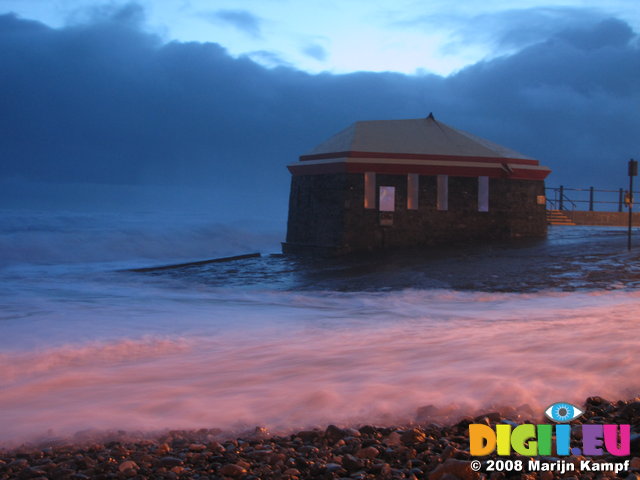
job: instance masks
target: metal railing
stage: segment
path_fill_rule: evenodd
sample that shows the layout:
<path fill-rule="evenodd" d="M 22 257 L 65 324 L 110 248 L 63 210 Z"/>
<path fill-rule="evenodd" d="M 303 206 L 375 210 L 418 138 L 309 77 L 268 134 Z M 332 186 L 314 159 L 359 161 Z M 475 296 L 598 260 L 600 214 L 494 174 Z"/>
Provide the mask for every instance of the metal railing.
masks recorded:
<path fill-rule="evenodd" d="M 546 195 L 547 209 L 560 210 L 585 210 L 592 211 L 596 210 L 605 211 L 615 211 L 622 212 L 625 205 L 625 195 L 627 192 L 622 188 L 615 190 L 588 188 L 570 188 L 562 185 L 558 187 L 545 187 Z M 634 191 L 634 196 L 640 192 Z"/>

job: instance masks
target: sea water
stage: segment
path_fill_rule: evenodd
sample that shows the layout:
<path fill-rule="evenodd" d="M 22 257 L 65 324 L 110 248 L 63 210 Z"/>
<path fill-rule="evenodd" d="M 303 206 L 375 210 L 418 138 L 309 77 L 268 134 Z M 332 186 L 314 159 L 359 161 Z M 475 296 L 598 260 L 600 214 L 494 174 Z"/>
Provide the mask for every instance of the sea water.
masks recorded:
<path fill-rule="evenodd" d="M 241 225 L 224 225 L 198 218 L 167 219 L 148 214 L 121 215 L 2 212 L 0 228 L 0 446 L 47 438 L 71 438 L 77 431 L 156 431 L 165 429 L 216 428 L 235 433 L 261 425 L 276 433 L 317 426 L 410 423 L 420 407 L 429 406 L 435 420 L 451 421 L 456 415 L 509 406 L 531 413 L 557 401 L 580 403 L 590 394 L 615 399 L 628 399 L 640 393 L 640 371 L 636 358 L 640 304 L 638 254 L 626 251 L 625 230 L 590 227 L 553 227 L 547 240 L 488 246 L 451 248 L 434 252 L 364 256 L 320 262 L 273 255 L 284 232 Z M 255 252 L 266 254 L 262 258 L 151 273 L 131 273 L 128 268 Z"/>

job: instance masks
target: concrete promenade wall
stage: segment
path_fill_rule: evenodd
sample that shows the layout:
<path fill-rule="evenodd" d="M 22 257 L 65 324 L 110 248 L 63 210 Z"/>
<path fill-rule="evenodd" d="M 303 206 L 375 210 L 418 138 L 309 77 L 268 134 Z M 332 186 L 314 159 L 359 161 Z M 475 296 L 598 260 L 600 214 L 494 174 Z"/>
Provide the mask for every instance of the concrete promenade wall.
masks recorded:
<path fill-rule="evenodd" d="M 618 212 L 581 211 L 562 211 L 566 216 L 571 219 L 574 224 L 581 225 L 606 226 L 628 226 L 628 211 Z M 633 226 L 640 226 L 640 213 L 634 211 L 633 216 Z M 640 210 L 640 204 L 637 208 Z"/>

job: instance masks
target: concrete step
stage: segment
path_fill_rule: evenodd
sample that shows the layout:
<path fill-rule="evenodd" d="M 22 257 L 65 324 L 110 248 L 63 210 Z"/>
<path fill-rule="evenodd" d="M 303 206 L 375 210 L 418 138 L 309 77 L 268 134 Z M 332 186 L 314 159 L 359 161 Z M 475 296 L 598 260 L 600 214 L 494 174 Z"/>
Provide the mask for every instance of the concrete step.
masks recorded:
<path fill-rule="evenodd" d="M 547 210 L 546 215 L 547 223 L 551 225 L 562 225 L 569 226 L 576 225 L 565 213 L 559 210 Z"/>

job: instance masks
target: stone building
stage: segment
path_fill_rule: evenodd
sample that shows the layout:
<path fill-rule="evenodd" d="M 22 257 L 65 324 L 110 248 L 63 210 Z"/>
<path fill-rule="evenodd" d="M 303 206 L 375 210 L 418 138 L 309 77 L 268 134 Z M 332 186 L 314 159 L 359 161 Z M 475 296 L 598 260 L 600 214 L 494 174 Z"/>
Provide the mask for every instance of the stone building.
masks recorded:
<path fill-rule="evenodd" d="M 389 248 L 422 246 L 527 237 L 540 237 L 546 235 L 544 180 L 551 171 L 535 159 L 444 124 L 430 114 L 427 118 L 399 120 L 359 121 L 325 141 L 288 168 L 292 175 L 287 234 L 283 249 L 284 253 L 308 253 L 339 254 Z"/>

